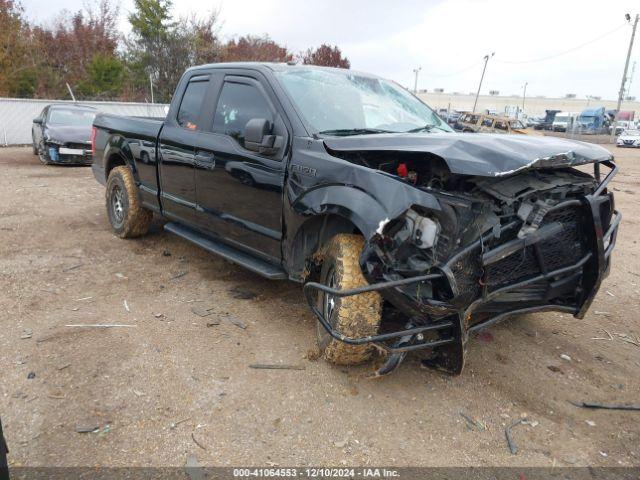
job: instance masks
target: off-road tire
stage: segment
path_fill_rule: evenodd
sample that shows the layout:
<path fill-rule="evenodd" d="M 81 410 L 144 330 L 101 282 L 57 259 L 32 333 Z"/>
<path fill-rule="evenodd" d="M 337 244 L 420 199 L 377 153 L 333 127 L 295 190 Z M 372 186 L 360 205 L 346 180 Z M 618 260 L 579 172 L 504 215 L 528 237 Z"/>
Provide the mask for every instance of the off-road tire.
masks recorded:
<path fill-rule="evenodd" d="M 320 256 L 322 263 L 320 282 L 338 290 L 350 289 L 369 285 L 362 273 L 359 262 L 359 257 L 364 245 L 364 240 L 360 235 L 346 234 L 339 234 L 334 237 L 321 249 Z M 348 297 L 333 298 L 332 313 L 328 319 L 335 329 L 346 336 L 352 338 L 372 335 L 377 332 L 381 320 L 382 300 L 376 291 Z M 317 327 L 317 340 L 320 351 L 326 360 L 337 365 L 354 365 L 362 363 L 369 359 L 375 348 L 369 344 L 353 346 L 337 340 L 328 334 L 319 321 Z M 321 292 L 318 296 L 318 308 L 327 319 L 327 302 L 332 299 Z"/>
<path fill-rule="evenodd" d="M 35 141 L 32 137 L 32 151 L 33 155 L 39 155 L 39 149 L 35 142 Z"/>
<path fill-rule="evenodd" d="M 106 204 L 108 216 L 113 230 L 116 235 L 121 238 L 132 238 L 141 236 L 147 233 L 150 224 L 153 216 L 152 212 L 142 206 L 140 201 L 132 172 L 127 166 L 119 166 L 114 168 L 109 174 L 106 189 Z"/>

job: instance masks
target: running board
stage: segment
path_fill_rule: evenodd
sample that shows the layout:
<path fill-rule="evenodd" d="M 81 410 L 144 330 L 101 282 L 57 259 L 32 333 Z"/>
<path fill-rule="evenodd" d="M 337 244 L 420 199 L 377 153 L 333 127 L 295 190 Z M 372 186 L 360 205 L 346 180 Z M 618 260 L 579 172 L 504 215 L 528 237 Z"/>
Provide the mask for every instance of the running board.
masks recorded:
<path fill-rule="evenodd" d="M 286 273 L 280 268 L 267 262 L 219 241 L 214 240 L 192 229 L 176 223 L 171 222 L 164 225 L 165 230 L 191 242 L 208 251 L 220 256 L 229 261 L 239 265 L 266 278 L 273 280 L 287 279 Z"/>

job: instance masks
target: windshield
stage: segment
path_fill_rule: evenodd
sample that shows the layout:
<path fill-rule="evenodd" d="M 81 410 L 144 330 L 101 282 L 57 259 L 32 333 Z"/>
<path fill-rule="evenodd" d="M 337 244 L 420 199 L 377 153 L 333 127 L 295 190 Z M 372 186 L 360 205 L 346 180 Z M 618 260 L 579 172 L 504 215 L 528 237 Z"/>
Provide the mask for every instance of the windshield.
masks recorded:
<path fill-rule="evenodd" d="M 52 109 L 49 113 L 48 124 L 54 125 L 75 126 L 91 126 L 95 117 L 95 112 L 84 110 L 60 109 Z"/>
<path fill-rule="evenodd" d="M 348 71 L 343 72 L 317 69 L 292 69 L 275 73 L 277 77 L 307 122 L 319 133 L 336 134 L 354 134 L 396 132 L 403 132 L 435 129 L 448 132 L 453 131 L 436 113 L 415 97 L 400 87 L 389 81 L 361 75 Z"/>
<path fill-rule="evenodd" d="M 568 121 L 568 117 L 564 116 L 556 116 L 554 121 L 559 122 L 566 122 Z"/>

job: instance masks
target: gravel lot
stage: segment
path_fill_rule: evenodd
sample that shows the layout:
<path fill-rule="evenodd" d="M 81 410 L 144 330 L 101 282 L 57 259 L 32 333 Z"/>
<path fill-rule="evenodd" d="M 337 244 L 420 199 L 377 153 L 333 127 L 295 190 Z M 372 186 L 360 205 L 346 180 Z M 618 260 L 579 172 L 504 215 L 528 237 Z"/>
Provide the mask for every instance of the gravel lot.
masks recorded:
<path fill-rule="evenodd" d="M 615 150 L 622 171 L 612 184 L 624 218 L 610 274 L 585 320 L 554 312 L 513 318 L 471 341 L 466 370 L 457 378 L 421 368 L 417 359 L 410 357 L 393 376 L 377 380 L 364 378 L 373 366 L 345 369 L 305 358 L 314 343 L 315 325 L 298 285 L 265 280 L 164 232 L 159 221 L 146 238 L 122 241 L 111 234 L 104 205 L 104 191 L 87 168 L 43 166 L 28 148 L 0 148 L 0 326 L 0 361 L 4 368 L 0 385 L 0 412 L 13 466 L 182 466 L 190 454 L 202 465 L 356 466 L 377 465 L 410 466 L 478 465 L 507 466 L 640 465 L 640 412 L 598 411 L 575 408 L 568 400 L 640 403 L 640 259 L 637 244 L 640 232 L 640 150 Z M 510 454 L 504 437 L 504 426 L 523 415 L 531 421 L 514 429 L 518 455 Z M 304 366 L 304 370 L 255 370 L 250 363 L 280 363 Z M 104 329 L 64 325 L 114 323 L 130 326 Z M 204 318 L 193 313 L 193 308 L 212 308 L 215 313 Z M 98 433 L 77 433 L 77 427 L 98 428 Z"/>

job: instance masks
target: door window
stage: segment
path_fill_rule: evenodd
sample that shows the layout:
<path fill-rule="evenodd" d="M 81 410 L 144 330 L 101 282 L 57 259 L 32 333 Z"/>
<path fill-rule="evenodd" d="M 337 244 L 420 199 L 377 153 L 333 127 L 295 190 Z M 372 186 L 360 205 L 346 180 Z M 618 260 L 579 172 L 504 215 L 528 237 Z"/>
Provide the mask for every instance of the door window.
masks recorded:
<path fill-rule="evenodd" d="M 208 80 L 202 81 L 192 81 L 188 84 L 182 99 L 177 117 L 178 124 L 182 127 L 191 130 L 197 130 L 201 127 L 198 125 L 200 114 L 200 110 L 204 102 L 205 95 L 209 84 Z"/>
<path fill-rule="evenodd" d="M 273 120 L 273 115 L 270 107 L 264 95 L 254 86 L 250 84 L 226 82 L 222 87 L 215 114 L 213 126 L 214 132 L 226 134 L 237 140 L 240 144 L 244 145 L 245 127 L 248 121 L 255 118 L 268 119 L 271 123 Z"/>

